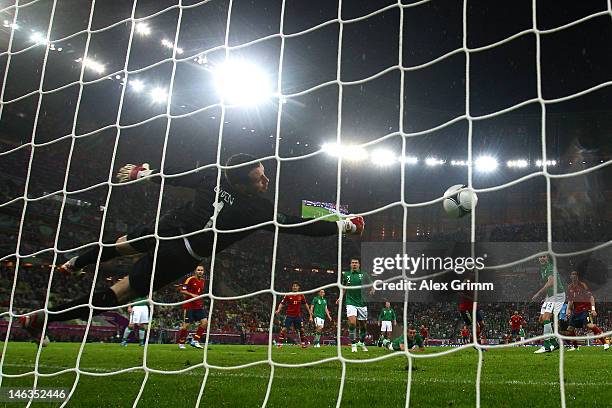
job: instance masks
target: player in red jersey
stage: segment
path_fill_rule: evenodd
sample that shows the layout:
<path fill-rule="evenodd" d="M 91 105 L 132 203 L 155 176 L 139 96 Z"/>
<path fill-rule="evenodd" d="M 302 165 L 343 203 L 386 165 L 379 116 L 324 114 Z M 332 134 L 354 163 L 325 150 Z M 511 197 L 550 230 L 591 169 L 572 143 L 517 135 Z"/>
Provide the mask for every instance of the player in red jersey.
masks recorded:
<path fill-rule="evenodd" d="M 467 325 L 464 325 L 461 330 L 460 333 L 461 338 L 460 341 L 461 344 L 469 344 L 470 340 L 470 331 Z"/>
<path fill-rule="evenodd" d="M 566 332 L 570 336 L 574 336 L 577 328 L 589 329 L 596 335 L 600 334 L 604 331 L 595 324 L 593 319 L 597 316 L 594 297 L 586 284 L 579 280 L 578 271 L 571 271 L 570 276 L 571 282 L 568 286 L 568 304 L 565 316 L 569 316 L 569 324 Z M 577 342 L 573 341 L 573 348 L 569 350 L 574 350 L 578 348 Z"/>
<path fill-rule="evenodd" d="M 429 332 L 428 327 L 424 326 L 426 325 L 421 325 L 419 329 L 420 336 L 422 337 L 424 345 L 427 346 L 428 341 L 429 337 Z"/>
<path fill-rule="evenodd" d="M 472 291 L 463 291 L 459 293 L 459 301 L 458 308 L 465 324 L 465 325 L 469 327 L 471 331 L 474 299 Z M 477 342 L 484 345 L 484 330 L 485 324 L 483 315 L 481 309 L 476 309 L 476 332 Z"/>
<path fill-rule="evenodd" d="M 198 298 L 204 291 L 205 282 L 204 275 L 204 265 L 198 265 L 193 275 L 189 276 L 184 282 L 179 291 L 179 292 L 185 296 L 185 300 L 194 299 L 183 304 L 183 322 L 180 328 L 178 342 L 179 348 L 184 349 L 187 336 L 190 324 L 198 323 L 198 328 L 192 340 L 189 344 L 193 347 L 201 349 L 200 341 L 206 330 L 208 322 L 207 318 L 208 314 L 203 307 L 203 298 Z"/>
<path fill-rule="evenodd" d="M 514 311 L 514 314 L 513 314 L 508 322 L 511 328 L 511 335 L 515 340 L 516 341 L 520 341 L 520 333 L 521 326 L 525 323 L 523 318 L 519 313 L 518 311 Z"/>
<path fill-rule="evenodd" d="M 306 343 L 305 334 L 301 311 L 302 305 L 306 306 L 309 316 L 310 321 L 312 317 L 311 311 L 303 294 L 293 294 L 285 296 L 279 304 L 275 314 L 279 315 L 284 305 L 287 306 L 285 322 L 285 327 L 282 328 L 278 338 L 278 347 L 281 347 L 283 342 L 285 342 L 287 337 L 287 332 L 292 326 L 295 330 L 297 334 L 298 332 L 303 349 L 306 347 Z M 292 284 L 292 291 L 297 293 L 300 289 L 300 285 L 299 282 L 295 281 Z"/>

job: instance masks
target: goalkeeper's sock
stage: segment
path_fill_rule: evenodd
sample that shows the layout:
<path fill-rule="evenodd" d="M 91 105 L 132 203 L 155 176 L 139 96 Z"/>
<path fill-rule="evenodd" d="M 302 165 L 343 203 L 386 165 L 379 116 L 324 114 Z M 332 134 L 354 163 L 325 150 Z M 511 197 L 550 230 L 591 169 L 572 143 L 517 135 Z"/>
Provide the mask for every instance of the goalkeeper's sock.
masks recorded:
<path fill-rule="evenodd" d="M 202 325 L 199 325 L 196 332 L 194 336 L 194 340 L 198 342 L 199 342 L 202 336 L 204 335 L 205 329 Z"/>
<path fill-rule="evenodd" d="M 82 269 L 86 266 L 97 262 L 99 250 L 99 247 L 95 246 L 86 252 L 75 259 L 74 266 L 76 270 Z M 105 262 L 115 258 L 122 255 L 116 250 L 116 247 L 112 247 L 103 247 L 100 262 Z"/>
<path fill-rule="evenodd" d="M 125 328 L 123 336 L 123 341 L 127 341 L 128 338 L 132 330 L 128 327 Z"/>
<path fill-rule="evenodd" d="M 89 295 L 85 295 L 85 296 L 50 309 L 50 311 L 59 311 L 81 305 L 83 306 L 70 310 L 54 314 L 48 314 L 48 322 L 62 321 L 66 321 L 75 319 L 88 320 L 90 311 L 88 304 L 89 302 Z M 114 307 L 119 305 L 116 294 L 109 288 L 94 292 L 92 300 L 92 305 L 98 307 Z M 99 315 L 107 310 L 91 309 L 93 315 Z"/>
<path fill-rule="evenodd" d="M 352 344 L 356 343 L 356 330 L 355 326 L 351 325 L 349 325 L 349 337 Z"/>

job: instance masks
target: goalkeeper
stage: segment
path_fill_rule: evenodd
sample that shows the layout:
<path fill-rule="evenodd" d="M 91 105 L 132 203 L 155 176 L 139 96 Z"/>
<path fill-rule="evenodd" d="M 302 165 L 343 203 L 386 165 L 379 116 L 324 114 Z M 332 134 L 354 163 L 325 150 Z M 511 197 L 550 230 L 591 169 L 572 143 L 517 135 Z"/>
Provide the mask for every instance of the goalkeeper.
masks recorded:
<path fill-rule="evenodd" d="M 275 226 L 270 224 L 243 230 L 273 220 L 274 204 L 262 196 L 268 189 L 269 181 L 265 174 L 263 165 L 249 154 L 238 154 L 228 158 L 227 166 L 240 166 L 227 169 L 218 189 L 215 177 L 209 178 L 196 171 L 183 178 L 166 178 L 166 183 L 195 189 L 195 199 L 186 206 L 173 209 L 161 217 L 158 224 L 159 236 L 173 236 L 195 233 L 187 237 L 159 241 L 153 285 L 154 292 L 194 269 L 206 257 L 212 255 L 215 235 L 211 228 L 215 219 L 217 228 L 222 231 L 218 235 L 215 249 L 217 253 L 258 230 L 275 231 Z M 93 307 L 112 308 L 128 302 L 140 296 L 149 296 L 156 238 L 146 236 L 154 233 L 154 224 L 135 231 L 118 239 L 115 246 L 103 246 L 99 262 L 105 262 L 117 257 L 145 253 L 133 266 L 129 275 L 109 288 L 95 291 L 92 300 Z M 360 235 L 365 227 L 362 216 L 333 222 L 321 221 L 283 230 L 288 233 L 323 237 L 343 233 Z M 89 318 L 89 294 L 80 298 L 52 309 L 48 315 L 48 322 Z M 145 164 L 136 166 L 129 164 L 122 167 L 116 175 L 120 183 L 151 176 L 149 180 L 160 182 L 160 177 Z M 100 250 L 96 247 L 81 255 L 71 259 L 59 268 L 65 273 L 77 273 L 85 266 L 96 262 Z M 33 337 L 38 338 L 42 331 L 44 311 L 20 317 L 22 325 Z M 293 224 L 305 221 L 299 217 L 278 213 L 277 222 L 285 224 Z M 103 310 L 93 309 L 93 314 L 100 314 Z M 141 238 L 131 243 L 126 241 Z"/>

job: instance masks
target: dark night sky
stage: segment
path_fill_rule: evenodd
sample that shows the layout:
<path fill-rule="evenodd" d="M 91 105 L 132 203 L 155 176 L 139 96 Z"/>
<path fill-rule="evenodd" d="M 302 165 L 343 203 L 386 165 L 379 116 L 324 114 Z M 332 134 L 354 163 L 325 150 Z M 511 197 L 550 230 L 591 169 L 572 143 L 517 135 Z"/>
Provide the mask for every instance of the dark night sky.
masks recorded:
<path fill-rule="evenodd" d="M 465 114 L 465 53 L 459 52 L 425 68 L 404 71 L 404 115 L 400 111 L 401 70 L 394 69 L 375 79 L 342 87 L 342 139 L 344 143 L 369 143 L 403 128 L 405 132 L 425 131 Z M 398 64 L 400 12 L 403 16 L 403 68 L 424 64 L 463 46 L 463 1 L 434 0 L 400 10 L 397 6 L 366 19 L 344 24 L 341 65 L 341 81 L 360 81 Z M 609 13 L 557 32 L 541 35 L 542 94 L 545 99 L 563 97 L 612 80 L 612 17 Z M 206 67 L 223 59 L 224 50 L 208 51 L 224 43 L 228 1 L 188 2 L 184 2 L 178 45 L 183 51 L 177 64 L 171 110 L 172 115 L 186 114 L 219 102 Z M 100 82 L 84 85 L 75 134 L 79 136 L 115 123 L 124 74 L 113 76 L 123 68 L 130 29 L 127 21 L 104 29 L 131 16 L 132 1 L 97 2 L 93 17 L 89 56 L 105 65 L 103 75 L 86 69 L 85 82 L 111 75 Z M 551 172 L 575 171 L 610 159 L 612 151 L 611 91 L 609 86 L 578 98 L 547 106 L 547 147 L 550 157 L 560 162 Z M 474 116 L 489 114 L 536 97 L 536 35 L 528 33 L 492 49 L 470 54 L 469 112 Z M 541 158 L 541 108 L 537 102 L 508 113 L 473 123 L 473 155 L 491 154 L 502 162 L 496 175 L 474 175 L 475 187 L 491 187 L 535 171 L 535 165 L 523 170 L 506 169 L 505 160 L 524 158 L 534 161 Z M 294 157 L 318 151 L 323 143 L 336 140 L 339 86 L 334 83 L 286 100 L 281 117 L 279 154 L 283 157 Z M 407 155 L 420 157 L 422 165 L 406 168 L 408 203 L 438 198 L 449 185 L 468 182 L 466 167 L 423 168 L 422 159 L 433 156 L 448 160 L 467 160 L 467 120 L 461 120 L 451 126 L 406 140 Z M 285 39 L 281 93 L 288 96 L 336 79 L 339 23 L 333 22 L 318 29 Z M 235 1 L 228 40 L 232 47 L 269 36 L 266 40 L 231 51 L 230 56 L 252 60 L 264 69 L 271 84 L 277 84 L 281 40 L 279 35 L 281 1 Z M 278 101 L 273 98 L 254 108 L 227 108 L 222 143 L 222 161 L 235 152 L 248 152 L 264 158 L 275 153 Z M 221 109 L 212 108 L 171 121 L 166 162 L 185 170 L 216 161 Z M 471 48 L 486 46 L 532 27 L 531 0 L 498 1 L 467 0 L 467 45 Z M 337 161 L 325 154 L 282 164 L 280 180 L 281 206 L 297 210 L 301 199 L 335 201 Z M 134 35 L 128 70 L 145 69 L 129 76 L 151 86 L 168 87 L 173 63 L 169 62 L 146 68 L 173 55 L 172 50 L 161 45 L 160 38 L 174 39 L 179 10 L 174 7 L 148 20 L 150 36 Z M 400 165 L 380 169 L 367 163 L 343 163 L 343 198 L 355 212 L 371 210 L 400 198 Z M 51 142 L 71 132 L 79 86 L 75 84 L 43 96 L 35 142 Z M 161 119 L 121 131 L 115 167 L 127 162 L 147 161 L 159 167 L 167 120 Z M 43 89 L 47 92 L 78 80 L 87 35 L 83 33 L 55 44 L 47 60 Z M 35 94 L 5 106 L 0 122 L 1 150 L 6 151 L 30 140 L 39 95 Z M 38 89 L 45 47 L 41 45 L 12 56 L 3 99 L 8 101 Z M 91 170 L 91 184 L 107 178 L 116 131 L 111 129 L 77 140 L 72 162 Z M 339 5 L 331 0 L 286 1 L 283 34 L 292 35 L 337 18 Z M 538 0 L 537 27 L 544 31 L 608 9 L 606 0 L 578 1 Z M 52 0 L 39 0 L 20 8 L 12 52 L 31 46 L 32 29 L 44 33 L 48 26 Z M 83 0 L 58 0 L 50 39 L 62 38 L 86 29 L 91 2 Z M 146 96 L 126 90 L 120 124 L 135 124 L 165 111 L 165 105 L 151 103 Z M 37 149 L 33 164 L 54 162 L 65 170 L 70 141 L 66 139 Z M 395 3 L 390 1 L 344 0 L 342 19 L 355 19 Z M 139 1 L 135 16 L 141 19 L 173 5 L 176 1 Z M 602 189 L 610 190 L 609 166 L 577 182 Z M 10 28 L 0 27 L 0 68 L 5 72 Z M 379 142 L 370 149 L 385 147 L 400 155 L 402 143 L 400 135 Z M 60 187 L 63 180 L 45 179 L 43 185 L 32 185 L 31 196 Z M 512 188 L 543 192 L 544 178 Z M 24 149 L 1 157 L 4 162 L 30 153 Z M 82 178 L 70 177 L 69 188 L 84 188 Z M 13 19 L 14 7 L 3 11 L 0 21 Z M 265 162 L 270 175 L 276 176 L 276 161 Z M 207 65 L 194 61 L 205 54 Z M 13 2 L 1 1 L 2 10 Z"/>

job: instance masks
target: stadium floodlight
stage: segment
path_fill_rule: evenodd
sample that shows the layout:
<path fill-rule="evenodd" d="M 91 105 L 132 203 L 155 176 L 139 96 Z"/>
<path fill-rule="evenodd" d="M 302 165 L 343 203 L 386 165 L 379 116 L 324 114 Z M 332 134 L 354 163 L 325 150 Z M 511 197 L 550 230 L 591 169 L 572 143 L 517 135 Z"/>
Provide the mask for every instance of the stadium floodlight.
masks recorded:
<path fill-rule="evenodd" d="M 451 163 L 449 163 L 453 166 L 468 166 L 468 162 L 463 160 L 451 160 Z"/>
<path fill-rule="evenodd" d="M 528 161 L 524 159 L 519 159 L 517 160 L 511 160 L 507 161 L 507 167 L 512 168 L 524 168 L 528 166 Z"/>
<path fill-rule="evenodd" d="M 378 166 L 385 167 L 390 166 L 397 162 L 397 158 L 395 154 L 391 150 L 385 149 L 378 149 L 374 151 L 370 154 L 370 159 L 372 163 Z"/>
<path fill-rule="evenodd" d="M 352 161 L 358 161 L 366 159 L 368 156 L 367 152 L 362 147 L 353 145 L 345 145 L 334 143 L 327 143 L 322 146 L 322 150 L 328 154 L 334 157 L 341 157 L 345 160 Z"/>
<path fill-rule="evenodd" d="M 492 172 L 496 170 L 498 166 L 498 161 L 494 158 L 490 156 L 479 156 L 475 162 L 475 166 L 477 171 L 485 173 Z"/>
<path fill-rule="evenodd" d="M 162 88 L 158 87 L 157 87 L 153 89 L 152 89 L 149 94 L 151 98 L 154 103 L 162 103 L 166 101 L 168 96 L 166 90 Z"/>
<path fill-rule="evenodd" d="M 198 57 L 193 60 L 199 65 L 206 64 L 207 64 L 207 56 L 205 55 L 199 55 Z"/>
<path fill-rule="evenodd" d="M 434 157 L 429 157 L 425 159 L 425 163 L 426 165 L 431 167 L 441 165 L 445 163 L 445 161 Z"/>
<path fill-rule="evenodd" d="M 174 43 L 169 40 L 165 38 L 161 40 L 161 44 L 165 47 L 170 49 L 174 49 L 175 48 Z M 176 47 L 176 52 L 177 54 L 181 54 L 183 53 L 183 49 L 178 47 Z"/>
<path fill-rule="evenodd" d="M 143 36 L 146 36 L 150 34 L 151 33 L 151 29 L 147 23 L 139 22 L 141 23 L 137 23 L 135 27 L 137 33 Z"/>
<path fill-rule="evenodd" d="M 33 32 L 30 36 L 30 41 L 34 42 L 34 43 L 39 45 L 42 44 L 47 44 L 48 42 L 47 38 L 41 33 L 37 32 Z"/>
<path fill-rule="evenodd" d="M 143 81 L 139 80 L 140 79 L 137 79 L 129 81 L 129 83 L 133 91 L 134 90 L 136 92 L 140 92 L 144 89 L 144 85 Z"/>
<path fill-rule="evenodd" d="M 75 61 L 77 62 L 81 62 L 85 67 L 90 69 L 99 74 L 103 73 L 105 70 L 105 66 L 101 63 L 94 60 L 90 58 L 80 58 Z"/>
<path fill-rule="evenodd" d="M 557 162 L 556 160 L 547 160 L 546 163 L 547 166 L 556 166 Z M 542 167 L 543 165 L 543 164 L 542 160 L 537 160 L 536 162 L 536 166 L 538 167 Z"/>
<path fill-rule="evenodd" d="M 3 25 L 6 28 L 11 28 L 15 30 L 17 30 L 21 27 L 16 23 L 12 23 L 12 22 L 8 20 L 4 20 Z"/>
<path fill-rule="evenodd" d="M 360 161 L 366 159 L 368 155 L 365 149 L 359 146 L 352 145 L 344 146 L 343 159 L 351 161 Z"/>
<path fill-rule="evenodd" d="M 267 76 L 261 69 L 251 62 L 239 59 L 228 59 L 222 63 L 213 67 L 212 71 L 214 78 L 215 87 L 219 95 L 223 97 L 225 102 L 230 104 L 247 105 L 256 104 L 265 100 L 272 94 Z"/>
<path fill-rule="evenodd" d="M 414 165 L 418 163 L 418 158 L 413 156 L 408 156 L 404 157 L 400 156 L 398 159 L 399 162 L 403 164 L 407 164 Z"/>

